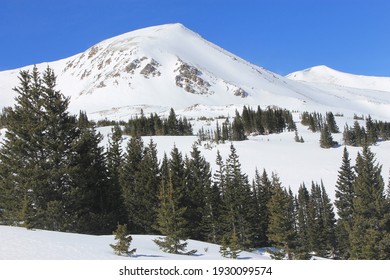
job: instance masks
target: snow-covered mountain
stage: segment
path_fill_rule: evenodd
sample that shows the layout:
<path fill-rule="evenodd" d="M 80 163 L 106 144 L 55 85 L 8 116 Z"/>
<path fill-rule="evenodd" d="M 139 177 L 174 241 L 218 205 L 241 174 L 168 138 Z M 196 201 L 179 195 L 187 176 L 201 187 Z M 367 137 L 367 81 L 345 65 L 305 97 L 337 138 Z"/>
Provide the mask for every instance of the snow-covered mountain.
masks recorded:
<path fill-rule="evenodd" d="M 274 105 L 297 111 L 341 111 L 347 114 L 372 114 L 381 118 L 390 119 L 390 94 L 382 93 L 383 87 L 360 88 L 346 88 L 338 84 L 310 83 L 294 80 L 292 76 L 284 77 L 252 64 L 225 50 L 209 42 L 180 24 L 169 24 L 137 30 L 108 39 L 93 46 L 84 52 L 58 61 L 38 64 L 38 68 L 43 71 L 48 65 L 53 68 L 58 77 L 58 88 L 66 95 L 71 97 L 70 110 L 75 113 L 83 109 L 93 118 L 125 119 L 141 110 L 162 113 L 172 107 L 183 112 L 202 114 L 206 111 L 218 112 L 227 106 L 245 104 L 255 106 L 259 105 L 263 106 Z M 9 106 L 13 104 L 14 96 L 13 87 L 18 84 L 17 77 L 20 69 L 0 72 L 0 106 Z M 25 68 L 32 69 L 32 65 Z"/>
<path fill-rule="evenodd" d="M 351 74 L 338 71 L 323 65 L 313 67 L 292 73 L 286 76 L 290 79 L 312 83 L 327 84 L 345 87 L 370 90 L 390 92 L 390 77 L 378 77 L 358 75 Z"/>

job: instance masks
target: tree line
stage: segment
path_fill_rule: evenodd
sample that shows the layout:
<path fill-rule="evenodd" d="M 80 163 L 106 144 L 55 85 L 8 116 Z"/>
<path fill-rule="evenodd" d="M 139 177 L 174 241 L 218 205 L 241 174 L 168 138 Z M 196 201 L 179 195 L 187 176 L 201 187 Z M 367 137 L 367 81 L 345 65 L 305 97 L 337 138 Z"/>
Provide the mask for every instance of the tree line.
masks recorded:
<path fill-rule="evenodd" d="M 390 139 L 390 123 L 388 122 L 373 120 L 370 115 L 365 118 L 365 126 L 361 126 L 357 120 L 364 120 L 364 117 L 357 117 L 355 113 L 354 120 L 355 118 L 354 124 L 351 128 L 346 124 L 343 131 L 343 139 L 344 145 L 359 147 L 362 147 L 366 145 L 373 145 L 380 141 L 386 141 Z M 323 148 L 330 148 L 338 145 L 338 143 L 333 140 L 332 133 L 339 133 L 340 131 L 335 121 L 335 118 L 332 112 L 327 112 L 324 118 L 321 113 L 314 112 L 312 113 L 306 112 L 301 113 L 301 124 L 306 125 L 312 132 L 321 132 L 320 141 L 320 146 Z"/>
<path fill-rule="evenodd" d="M 200 129 L 198 133 L 199 141 L 209 141 L 217 143 L 224 143 L 227 141 L 241 141 L 246 140 L 248 135 L 263 135 L 276 133 L 280 133 L 284 131 L 293 131 L 297 129 L 291 112 L 285 109 L 280 109 L 282 108 L 268 106 L 265 110 L 258 106 L 256 110 L 249 107 L 244 106 L 241 115 L 236 109 L 235 116 L 231 122 L 228 117 L 221 125 L 217 122 L 215 131 Z"/>
<path fill-rule="evenodd" d="M 100 120 L 97 122 L 97 126 L 112 126 L 117 125 L 121 126 L 124 134 L 136 137 L 139 136 L 146 136 L 167 135 L 174 136 L 193 135 L 192 126 L 186 117 L 177 117 L 177 116 L 173 108 L 171 108 L 169 114 L 168 118 L 162 118 L 155 113 L 153 114 L 151 113 L 149 117 L 145 116 L 143 111 L 141 108 L 140 116 L 135 116 L 134 118 L 130 118 L 127 122 L 121 121 Z"/>
<path fill-rule="evenodd" d="M 99 145 L 102 137 L 82 111 L 77 118 L 66 111 L 70 100 L 55 89 L 55 76 L 50 67 L 41 75 L 35 67 L 32 71 L 21 71 L 19 79 L 20 85 L 14 88 L 17 93 L 16 105 L 7 112 L 7 130 L 0 153 L 0 223 L 49 230 L 97 234 L 109 234 L 120 225 L 126 224 L 131 234 L 160 234 L 164 236 L 155 240 L 162 250 L 173 253 L 192 254 L 194 250 L 186 249 L 188 238 L 221 244 L 221 255 L 236 258 L 240 250 L 264 247 L 275 247 L 280 249 L 272 253 L 275 258 L 306 259 L 315 254 L 320 256 L 347 259 L 390 259 L 390 185 L 386 194 L 380 166 L 375 163 L 374 155 L 366 145 L 358 155 L 355 166 L 351 166 L 346 148 L 338 179 L 335 205 L 340 218 L 336 220 L 333 206 L 322 183 L 312 182 L 310 190 L 302 183 L 297 195 L 283 187 L 277 174 L 256 170 L 254 179 L 250 180 L 242 170 L 237 151 L 231 143 L 229 156 L 224 160 L 218 151 L 216 158 L 216 171 L 212 171 L 210 165 L 194 144 L 189 155 L 183 155 L 176 146 L 159 161 L 156 144 L 151 140 L 146 145 L 140 136 L 132 137 L 122 150 L 123 133 L 119 126 L 114 126 L 106 150 Z"/>

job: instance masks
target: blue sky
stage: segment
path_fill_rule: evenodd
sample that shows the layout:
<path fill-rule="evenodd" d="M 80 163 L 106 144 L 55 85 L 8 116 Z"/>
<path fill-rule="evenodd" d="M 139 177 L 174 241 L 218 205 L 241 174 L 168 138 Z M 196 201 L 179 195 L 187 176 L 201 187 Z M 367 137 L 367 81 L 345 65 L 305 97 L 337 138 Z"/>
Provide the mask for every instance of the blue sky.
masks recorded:
<path fill-rule="evenodd" d="M 239 56 L 253 63 L 280 74 L 285 75 L 291 72 L 322 64 L 341 71 L 365 75 L 390 76 L 390 1 L 386 0 L 220 0 L 198 0 L 194 1 L 166 0 L 41 0 L 0 0 L 0 70 L 12 69 L 31 64 L 61 59 L 82 52 L 94 44 L 110 37 L 141 28 L 160 24 L 180 22 L 206 39 Z"/>

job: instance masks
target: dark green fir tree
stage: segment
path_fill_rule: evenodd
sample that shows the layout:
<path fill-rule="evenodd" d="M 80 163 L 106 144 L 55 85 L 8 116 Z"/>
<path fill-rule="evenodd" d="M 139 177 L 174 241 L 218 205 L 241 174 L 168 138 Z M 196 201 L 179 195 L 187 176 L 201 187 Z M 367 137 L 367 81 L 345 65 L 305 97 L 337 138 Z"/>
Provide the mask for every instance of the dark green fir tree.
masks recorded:
<path fill-rule="evenodd" d="M 186 227 L 187 223 L 184 217 L 184 215 L 186 208 L 179 206 L 180 199 L 183 195 L 177 187 L 173 183 L 171 173 L 169 175 L 169 180 L 167 186 L 164 180 L 161 181 L 159 200 L 159 207 L 157 211 L 157 230 L 165 236 L 155 239 L 154 241 L 159 247 L 159 248 L 165 252 L 175 254 L 193 254 L 197 251 L 192 251 L 186 252 L 187 243 L 186 241 L 188 237 Z"/>
<path fill-rule="evenodd" d="M 279 183 L 275 182 L 274 187 L 273 194 L 268 204 L 269 211 L 270 215 L 269 218 L 268 237 L 273 246 L 283 251 L 273 253 L 274 258 L 278 259 L 285 258 L 289 259 L 293 259 L 293 254 L 295 247 L 296 243 L 296 239 L 295 222 L 293 217 L 293 213 L 291 213 L 291 199 L 287 191 L 281 187 Z"/>
<path fill-rule="evenodd" d="M 387 234 L 387 225 L 389 224 L 388 215 L 386 215 L 386 201 L 384 193 L 384 182 L 381 173 L 382 166 L 376 163 L 375 156 L 371 151 L 367 145 L 365 145 L 361 154 L 359 152 L 356 161 L 356 178 L 353 184 L 355 192 L 355 196 L 353 200 L 353 206 L 352 227 L 349 235 L 351 246 L 350 259 L 389 259 L 389 244 L 385 242 Z"/>
<path fill-rule="evenodd" d="M 320 147 L 323 148 L 330 148 L 334 146 L 335 144 L 328 125 L 326 124 L 325 123 L 322 129 L 321 128 L 320 141 Z"/>
<path fill-rule="evenodd" d="M 338 176 L 336 184 L 335 198 L 335 205 L 337 209 L 337 213 L 339 217 L 336 227 L 337 239 L 338 243 L 337 245 L 339 252 L 337 252 L 339 258 L 344 259 L 348 259 L 349 257 L 350 248 L 349 233 L 351 229 L 352 225 L 353 207 L 353 202 L 355 194 L 353 183 L 355 179 L 355 174 L 353 169 L 351 165 L 348 151 L 346 147 L 344 147 L 341 167 L 338 172 Z"/>

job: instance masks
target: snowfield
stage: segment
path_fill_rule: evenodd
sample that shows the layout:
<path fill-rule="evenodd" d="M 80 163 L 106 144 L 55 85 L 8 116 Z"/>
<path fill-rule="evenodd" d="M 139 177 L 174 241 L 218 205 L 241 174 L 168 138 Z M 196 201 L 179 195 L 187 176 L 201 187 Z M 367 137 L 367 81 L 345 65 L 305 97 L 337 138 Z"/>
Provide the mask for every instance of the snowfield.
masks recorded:
<path fill-rule="evenodd" d="M 115 255 L 109 244 L 115 244 L 114 235 L 97 236 L 78 234 L 46 231 L 42 230 L 29 230 L 18 227 L 0 226 L 0 238 L 1 242 L 0 251 L 0 260 L 127 260 L 129 257 Z M 164 253 L 158 247 L 152 240 L 159 236 L 141 235 L 132 235 L 133 239 L 130 248 L 137 248 L 137 252 L 130 259 L 151 260 L 218 260 L 225 259 L 219 255 L 219 245 L 192 240 L 188 240 L 187 250 L 197 249 L 197 253 L 192 256 L 188 256 Z M 270 256 L 266 254 L 242 252 L 239 257 L 241 259 L 256 260 L 269 260 Z"/>

